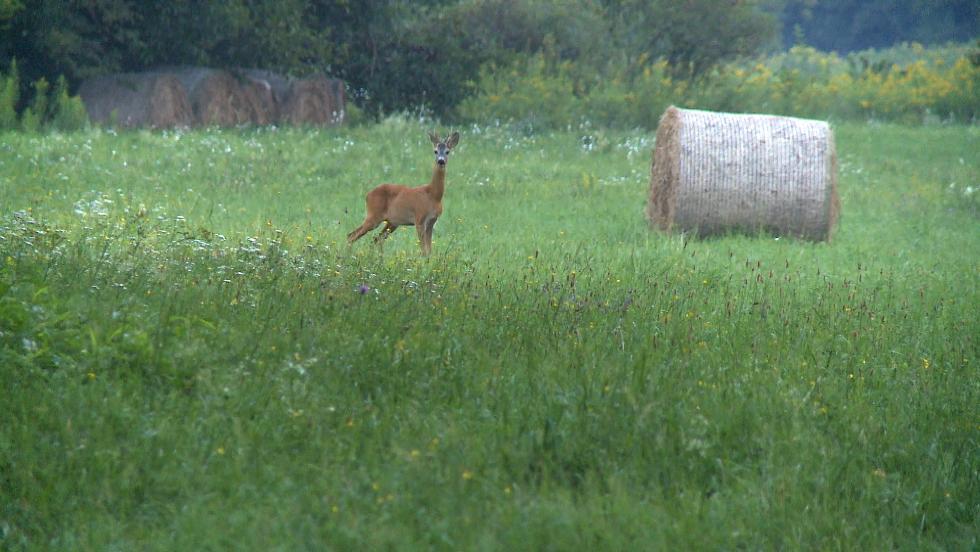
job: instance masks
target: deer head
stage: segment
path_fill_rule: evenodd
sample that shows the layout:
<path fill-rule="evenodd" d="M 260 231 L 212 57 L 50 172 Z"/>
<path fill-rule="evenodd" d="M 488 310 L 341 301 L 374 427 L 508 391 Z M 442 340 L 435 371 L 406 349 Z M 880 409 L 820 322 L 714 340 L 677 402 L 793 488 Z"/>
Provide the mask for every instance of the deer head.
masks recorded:
<path fill-rule="evenodd" d="M 445 166 L 449 153 L 458 143 L 460 136 L 458 132 L 453 132 L 451 136 L 444 141 L 441 141 L 437 133 L 430 132 L 429 137 L 434 147 L 434 153 L 436 156 L 436 161 L 438 165 Z"/>

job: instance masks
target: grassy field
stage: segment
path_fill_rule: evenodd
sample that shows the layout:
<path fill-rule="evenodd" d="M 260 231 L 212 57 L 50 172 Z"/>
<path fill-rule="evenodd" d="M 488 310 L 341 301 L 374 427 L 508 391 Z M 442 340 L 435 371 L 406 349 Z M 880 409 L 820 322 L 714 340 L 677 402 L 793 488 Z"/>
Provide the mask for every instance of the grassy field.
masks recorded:
<path fill-rule="evenodd" d="M 378 182 L 426 183 L 433 158 L 422 124 L 395 117 L 377 125 L 328 131 L 281 130 L 0 136 L 0 548 L 80 550 L 519 549 L 977 549 L 980 518 L 980 189 L 980 128 L 841 124 L 836 129 L 841 162 L 842 221 L 831 245 L 752 235 L 697 241 L 650 232 L 643 217 L 653 133 L 596 131 L 525 135 L 497 128 L 466 128 L 449 165 L 445 205 L 430 258 L 420 258 L 413 229 L 398 230 L 381 252 L 367 238 L 348 249 L 343 238 L 363 220 L 363 194 Z"/>

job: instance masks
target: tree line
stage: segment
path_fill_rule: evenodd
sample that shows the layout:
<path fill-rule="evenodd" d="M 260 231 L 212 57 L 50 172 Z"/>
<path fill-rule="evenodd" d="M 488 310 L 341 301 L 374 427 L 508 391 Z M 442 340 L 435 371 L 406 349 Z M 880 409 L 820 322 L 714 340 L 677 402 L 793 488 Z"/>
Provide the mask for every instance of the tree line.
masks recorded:
<path fill-rule="evenodd" d="M 317 72 L 346 79 L 355 102 L 372 114 L 422 107 L 446 114 L 475 92 L 482 67 L 504 67 L 529 54 L 542 54 L 553 60 L 581 65 L 601 77 L 611 67 L 638 67 L 652 59 L 666 59 L 674 70 L 689 78 L 703 73 L 722 61 L 811 40 L 818 46 L 841 44 L 840 50 L 905 39 L 932 41 L 971 38 L 977 34 L 978 6 L 973 0 L 543 0 L 227 0 L 222 2 L 114 0 L 0 0 L 0 72 L 8 72 L 15 59 L 20 72 L 21 108 L 27 106 L 30 84 L 44 77 L 50 83 L 63 74 L 72 90 L 86 77 L 107 73 L 138 71 L 153 67 L 194 65 L 233 68 L 264 68 L 300 76 Z"/>
<path fill-rule="evenodd" d="M 885 48 L 902 41 L 935 44 L 952 41 L 963 42 L 976 40 L 980 23 L 980 3 L 973 0 L 785 0 L 781 14 L 783 44 L 791 45 L 801 41 L 820 50 L 844 53 L 874 48 Z"/>

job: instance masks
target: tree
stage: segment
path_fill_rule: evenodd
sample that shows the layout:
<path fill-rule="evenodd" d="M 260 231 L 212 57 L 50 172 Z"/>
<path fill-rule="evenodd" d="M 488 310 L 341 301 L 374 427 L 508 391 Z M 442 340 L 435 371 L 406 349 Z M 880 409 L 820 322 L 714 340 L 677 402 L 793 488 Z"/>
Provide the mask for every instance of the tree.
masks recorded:
<path fill-rule="evenodd" d="M 350 44 L 356 48 L 341 70 L 341 74 L 357 89 L 367 91 L 366 103 L 371 109 L 385 111 L 415 108 L 423 104 L 440 115 L 449 113 L 465 98 L 474 92 L 480 69 L 486 62 L 504 66 L 519 55 L 546 50 L 560 59 L 579 59 L 602 48 L 608 36 L 599 10 L 588 0 L 466 0 L 453 4 L 433 2 L 429 5 L 394 1 L 381 2 L 360 36 L 352 35 Z"/>
<path fill-rule="evenodd" d="M 870 48 L 887 47 L 903 41 L 913 41 L 930 44 L 952 41 L 966 41 L 974 39 L 980 31 L 980 4 L 973 0 L 787 0 L 783 15 L 783 40 L 788 45 L 799 40 L 795 33 L 799 32 L 806 43 L 821 50 L 845 52 Z"/>
<path fill-rule="evenodd" d="M 666 58 L 676 69 L 691 75 L 699 75 L 718 62 L 738 56 L 756 53 L 775 37 L 777 26 L 775 18 L 764 10 L 762 2 L 752 1 L 684 0 L 602 0 L 612 25 L 612 31 L 621 49 L 634 55 L 643 55 L 648 58 Z"/>
<path fill-rule="evenodd" d="M 178 65 L 260 68 L 300 75 L 318 71 L 345 78 L 358 102 L 375 112 L 412 109 L 423 104 L 443 115 L 474 91 L 481 66 L 504 66 L 523 55 L 543 52 L 549 61 L 574 61 L 582 74 L 600 75 L 606 63 L 613 61 L 665 58 L 683 73 L 700 74 L 723 59 L 755 52 L 774 35 L 774 18 L 759 7 L 779 0 L 227 0 L 221 2 L 114 0 L 0 0 L 0 71 L 6 70 L 14 58 L 21 60 L 21 106 L 25 108 L 30 84 L 45 76 L 51 82 L 63 73 L 72 87 L 91 75 Z"/>

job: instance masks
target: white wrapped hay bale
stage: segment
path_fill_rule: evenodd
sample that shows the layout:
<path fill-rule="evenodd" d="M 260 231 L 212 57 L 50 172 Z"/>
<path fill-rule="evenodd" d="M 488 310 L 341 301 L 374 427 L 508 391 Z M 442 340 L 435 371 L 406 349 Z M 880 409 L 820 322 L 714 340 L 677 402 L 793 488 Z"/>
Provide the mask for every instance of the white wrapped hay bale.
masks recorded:
<path fill-rule="evenodd" d="M 677 230 L 694 232 L 702 236 L 737 231 L 755 232 L 761 230 L 813 240 L 830 240 L 838 217 L 837 162 L 833 133 L 826 122 L 778 116 L 732 114 L 682 109 L 671 106 L 662 116 L 656 136 L 647 214 L 650 224 L 666 231 Z"/>

